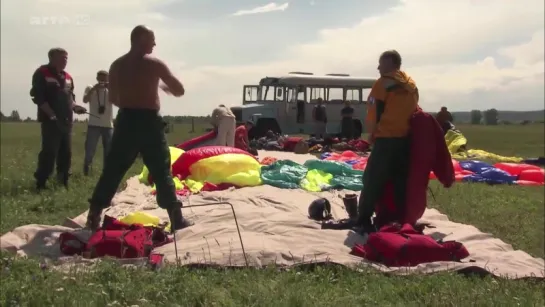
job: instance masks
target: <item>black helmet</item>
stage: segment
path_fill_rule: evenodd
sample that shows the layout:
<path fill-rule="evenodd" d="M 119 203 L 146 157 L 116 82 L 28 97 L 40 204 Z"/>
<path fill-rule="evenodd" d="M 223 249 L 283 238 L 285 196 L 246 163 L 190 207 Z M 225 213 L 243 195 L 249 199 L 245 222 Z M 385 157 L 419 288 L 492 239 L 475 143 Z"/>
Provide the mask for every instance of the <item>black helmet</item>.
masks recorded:
<path fill-rule="evenodd" d="M 319 199 L 314 200 L 310 205 L 308 209 L 309 218 L 314 219 L 312 220 L 320 221 L 329 220 L 333 218 L 331 214 L 331 205 L 329 201 L 327 199 L 323 198 L 319 198 Z"/>

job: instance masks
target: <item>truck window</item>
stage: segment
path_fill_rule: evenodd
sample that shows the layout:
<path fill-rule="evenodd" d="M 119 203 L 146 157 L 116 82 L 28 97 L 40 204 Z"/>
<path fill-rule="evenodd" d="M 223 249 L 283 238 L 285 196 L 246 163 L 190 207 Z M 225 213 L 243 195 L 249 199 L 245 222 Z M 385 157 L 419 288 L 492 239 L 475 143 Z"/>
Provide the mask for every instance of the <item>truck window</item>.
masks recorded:
<path fill-rule="evenodd" d="M 350 101 L 352 103 L 361 103 L 363 99 L 362 96 L 362 89 L 347 89 L 346 92 L 346 100 Z"/>

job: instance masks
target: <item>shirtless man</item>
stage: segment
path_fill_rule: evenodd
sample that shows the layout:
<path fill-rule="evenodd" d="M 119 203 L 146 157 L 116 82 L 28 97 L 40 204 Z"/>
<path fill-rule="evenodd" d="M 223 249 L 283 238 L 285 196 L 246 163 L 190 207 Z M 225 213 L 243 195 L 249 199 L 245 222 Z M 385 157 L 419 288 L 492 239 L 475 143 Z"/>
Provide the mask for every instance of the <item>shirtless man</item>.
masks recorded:
<path fill-rule="evenodd" d="M 86 226 L 94 231 L 99 227 L 102 211 L 109 206 L 125 174 L 133 164 L 140 153 L 156 185 L 158 206 L 168 211 L 173 231 L 190 226 L 192 223 L 183 217 L 181 209 L 182 204 L 177 200 L 174 182 L 170 171 L 171 165 L 169 148 L 165 136 L 165 126 L 159 113 L 160 105 L 158 94 L 158 88 L 175 97 L 181 97 L 184 93 L 184 87 L 163 62 L 151 56 L 155 43 L 155 37 L 153 31 L 146 27 L 141 25 L 134 28 L 131 33 L 131 47 L 130 51 L 113 62 L 109 71 L 109 99 L 112 104 L 116 105 L 119 109 L 115 124 L 110 150 L 105 162 L 104 168 L 90 200 L 90 206 Z M 164 84 L 159 85 L 159 80 L 163 80 Z"/>

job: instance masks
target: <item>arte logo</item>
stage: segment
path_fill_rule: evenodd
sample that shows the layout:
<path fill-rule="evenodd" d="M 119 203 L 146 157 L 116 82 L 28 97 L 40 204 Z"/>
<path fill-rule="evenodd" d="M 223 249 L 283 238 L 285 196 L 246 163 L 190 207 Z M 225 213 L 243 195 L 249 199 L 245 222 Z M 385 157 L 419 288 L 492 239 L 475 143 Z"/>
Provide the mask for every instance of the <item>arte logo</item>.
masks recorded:
<path fill-rule="evenodd" d="M 35 26 L 86 26 L 90 25 L 90 16 L 85 14 L 75 14 L 77 15 L 67 16 L 62 15 L 56 16 L 30 16 L 29 21 L 30 25 Z"/>

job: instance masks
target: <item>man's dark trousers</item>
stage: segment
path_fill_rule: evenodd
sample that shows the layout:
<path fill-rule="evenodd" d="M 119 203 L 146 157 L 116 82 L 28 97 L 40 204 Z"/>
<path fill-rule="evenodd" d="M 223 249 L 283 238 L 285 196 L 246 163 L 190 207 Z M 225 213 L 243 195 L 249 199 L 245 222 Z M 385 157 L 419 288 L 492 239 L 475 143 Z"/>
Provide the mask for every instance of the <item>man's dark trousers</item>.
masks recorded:
<path fill-rule="evenodd" d="M 56 164 L 57 168 L 57 174 L 62 183 L 67 185 L 72 155 L 71 149 L 72 129 L 72 125 L 68 123 L 61 123 L 57 121 L 46 121 L 41 123 L 41 144 L 42 148 L 38 157 L 38 164 L 37 169 L 34 175 L 36 180 L 37 188 L 40 189 L 44 188 L 47 181 L 53 172 Z"/>
<path fill-rule="evenodd" d="M 375 205 L 382 198 L 386 184 L 391 181 L 393 185 L 395 206 L 398 214 L 403 214 L 406 204 L 406 185 L 409 167 L 410 155 L 410 144 L 408 136 L 400 138 L 376 138 L 367 164 L 363 176 L 363 187 L 358 205 L 359 217 L 358 224 L 363 225 L 368 224 L 375 210 Z"/>
<path fill-rule="evenodd" d="M 120 109 L 116 119 L 110 149 L 107 155 L 102 173 L 89 202 L 92 211 L 100 211 L 109 206 L 123 178 L 140 153 L 156 186 L 156 194 L 158 205 L 168 211 L 178 205 L 175 187 L 171 173 L 171 167 L 170 152 L 164 131 L 165 127 L 163 122 L 157 111 L 150 110 Z"/>

